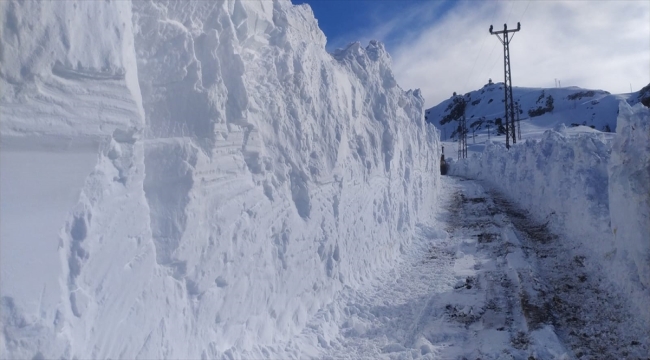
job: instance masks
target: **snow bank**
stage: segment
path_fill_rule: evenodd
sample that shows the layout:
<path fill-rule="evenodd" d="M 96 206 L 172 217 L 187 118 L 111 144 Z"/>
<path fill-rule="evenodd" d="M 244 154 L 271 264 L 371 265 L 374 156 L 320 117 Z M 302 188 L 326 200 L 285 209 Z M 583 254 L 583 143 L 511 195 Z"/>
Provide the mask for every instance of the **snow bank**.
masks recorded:
<path fill-rule="evenodd" d="M 3 2 L 0 6 L 8 21 L 2 33 L 3 51 L 1 72 L 2 160 L 2 304 L 0 357 L 132 358 L 299 357 L 299 350 L 281 345 L 302 329 L 309 318 L 345 286 L 355 287 L 396 262 L 397 255 L 410 241 L 416 223 L 426 218 L 434 207 L 439 184 L 437 131 L 423 122 L 423 99 L 418 91 L 402 92 L 391 73 L 389 57 L 382 44 L 372 42 L 364 49 L 357 42 L 331 56 L 325 50 L 325 38 L 308 6 L 293 6 L 287 1 L 231 1 L 217 2 Z M 31 227 L 31 220 L 49 219 L 48 227 Z M 64 168 L 72 169 L 69 178 L 52 178 Z M 62 196 L 38 193 L 41 188 L 53 189 Z M 38 254 L 36 264 L 26 260 Z M 43 245 L 48 251 L 33 251 Z"/>
<path fill-rule="evenodd" d="M 537 220 L 548 225 L 556 233 L 564 234 L 567 241 L 573 241 L 577 252 L 587 254 L 595 266 L 602 266 L 611 281 L 628 294 L 646 320 L 650 322 L 650 318 L 646 305 L 650 297 L 647 284 L 649 239 L 650 235 L 648 216 L 648 130 L 648 111 L 640 105 L 632 108 L 622 101 L 618 121 L 617 135 L 613 149 L 601 134 L 583 134 L 572 137 L 565 134 L 565 127 L 558 127 L 559 131 L 547 130 L 539 141 L 531 140 L 518 144 L 507 151 L 502 144 L 489 144 L 482 153 L 474 155 L 451 165 L 450 174 L 484 180 L 528 210 Z"/>
<path fill-rule="evenodd" d="M 0 339 L 0 358 L 100 357 L 100 347 L 89 340 L 98 333 L 114 331 L 122 320 L 120 312 L 100 310 L 136 304 L 135 300 L 123 295 L 127 290 L 142 285 L 143 280 L 133 281 L 125 264 L 150 244 L 149 217 L 142 184 L 144 173 L 144 146 L 136 140 L 144 125 L 133 38 L 131 4 L 124 2 L 72 2 L 2 1 L 0 7 L 3 19 L 0 60 L 0 190 L 1 194 L 0 219 L 0 325 L 4 334 Z M 104 337 L 104 347 L 110 347 L 121 339 L 116 335 Z M 87 319 L 101 316 L 111 319 L 110 323 L 91 323 Z M 108 277 L 123 277 L 120 283 L 105 281 Z"/>
<path fill-rule="evenodd" d="M 532 211 L 538 220 L 551 221 L 556 230 L 569 233 L 579 238 L 603 239 L 602 233 L 609 233 L 608 227 L 607 164 L 609 156 L 608 146 L 595 135 L 585 134 L 574 138 L 566 137 L 560 132 L 548 130 L 539 141 L 531 140 L 516 145 L 508 152 L 502 144 L 491 143 L 487 146 L 482 154 L 475 154 L 467 160 L 462 160 L 453 164 L 450 169 L 451 174 L 487 180 L 499 190 L 517 201 L 521 206 Z M 595 248 L 606 247 L 605 243 L 591 244 Z"/>
<path fill-rule="evenodd" d="M 636 293 L 640 282 L 645 297 L 637 299 L 644 318 L 650 322 L 650 309 L 647 305 L 650 298 L 650 110 L 641 104 L 632 107 L 621 103 L 616 131 L 618 136 L 614 139 L 611 158 L 608 165 L 609 179 L 609 205 L 612 231 L 616 248 L 615 261 L 626 266 L 617 267 L 616 278 L 628 278 L 632 280 L 626 283 L 626 292 Z"/>

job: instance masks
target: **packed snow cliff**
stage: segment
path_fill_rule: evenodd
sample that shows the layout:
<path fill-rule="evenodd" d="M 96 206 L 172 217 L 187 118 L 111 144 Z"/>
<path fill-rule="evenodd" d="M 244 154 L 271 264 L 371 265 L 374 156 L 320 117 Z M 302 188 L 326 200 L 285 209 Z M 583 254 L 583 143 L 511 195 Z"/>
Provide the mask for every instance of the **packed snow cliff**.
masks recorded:
<path fill-rule="evenodd" d="M 356 287 L 393 263 L 402 248 L 408 244 L 416 223 L 431 214 L 439 184 L 437 131 L 423 121 L 423 99 L 418 90 L 405 92 L 396 85 L 384 45 L 372 41 L 365 49 L 356 43 L 330 56 L 325 50 L 325 38 L 308 6 L 294 6 L 288 1 L 158 1 L 0 2 L 3 19 L 0 59 L 1 202 L 1 317 L 0 358 L 187 358 L 299 356 L 277 347 L 303 328 L 308 318 L 345 287 Z"/>

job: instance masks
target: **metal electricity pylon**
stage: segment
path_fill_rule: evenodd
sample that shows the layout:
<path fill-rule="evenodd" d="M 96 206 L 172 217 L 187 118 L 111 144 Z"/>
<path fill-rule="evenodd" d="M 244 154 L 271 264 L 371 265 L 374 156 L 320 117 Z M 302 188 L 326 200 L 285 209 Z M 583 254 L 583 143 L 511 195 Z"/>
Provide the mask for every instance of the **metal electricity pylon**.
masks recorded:
<path fill-rule="evenodd" d="M 516 30 L 508 30 L 505 23 L 503 31 L 493 31 L 493 27 L 491 24 L 489 30 L 490 34 L 495 35 L 500 40 L 504 47 L 504 72 L 505 114 L 506 122 L 505 120 L 506 134 L 506 148 L 510 148 L 509 139 L 511 136 L 514 144 L 516 143 L 515 116 L 515 112 L 512 91 L 511 70 L 510 61 L 509 44 L 512 38 L 509 34 L 520 30 L 520 24 L 518 21 Z M 498 35 L 503 34 L 503 39 Z"/>
<path fill-rule="evenodd" d="M 514 103 L 516 104 L 517 130 L 517 136 L 520 141 L 522 139 L 521 132 L 521 121 L 520 117 L 521 111 L 521 107 L 519 103 L 519 102 Z"/>
<path fill-rule="evenodd" d="M 465 114 L 463 109 L 463 114 L 459 121 L 458 134 L 459 132 L 459 159 L 463 158 L 467 158 L 467 136 L 468 132 L 467 127 L 467 122 Z"/>

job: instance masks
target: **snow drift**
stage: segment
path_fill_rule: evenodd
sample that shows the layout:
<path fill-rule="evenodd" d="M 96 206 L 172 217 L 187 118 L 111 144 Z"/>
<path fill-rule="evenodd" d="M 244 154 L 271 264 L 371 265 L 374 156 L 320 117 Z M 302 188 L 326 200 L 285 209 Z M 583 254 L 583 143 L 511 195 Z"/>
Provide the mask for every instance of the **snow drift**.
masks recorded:
<path fill-rule="evenodd" d="M 381 43 L 372 42 L 364 49 L 356 42 L 332 55 L 325 52 L 325 38 L 308 6 L 293 6 L 287 1 L 230 1 L 218 2 L 2 2 L 3 25 L 0 75 L 2 154 L 2 248 L 1 357 L 164 358 L 298 356 L 297 350 L 281 345 L 302 329 L 309 317 L 345 286 L 355 287 L 394 262 L 399 251 L 408 244 L 416 223 L 434 208 L 439 179 L 437 132 L 423 120 L 423 100 L 418 90 L 402 92 L 391 73 L 389 57 Z"/>
<path fill-rule="evenodd" d="M 489 143 L 483 152 L 454 163 L 449 170 L 451 174 L 484 180 L 514 200 L 540 221 L 575 244 L 576 254 L 585 255 L 592 265 L 601 268 L 615 286 L 629 297 L 646 323 L 650 323 L 650 312 L 646 306 L 650 296 L 648 260 L 650 256 L 650 224 L 648 187 L 650 183 L 650 119 L 648 109 L 639 104 L 633 107 L 621 101 L 619 111 L 617 133 L 613 145 L 601 134 L 566 135 L 564 126 L 546 132 L 540 140 L 529 140 L 515 145 L 508 152 L 502 144 Z"/>

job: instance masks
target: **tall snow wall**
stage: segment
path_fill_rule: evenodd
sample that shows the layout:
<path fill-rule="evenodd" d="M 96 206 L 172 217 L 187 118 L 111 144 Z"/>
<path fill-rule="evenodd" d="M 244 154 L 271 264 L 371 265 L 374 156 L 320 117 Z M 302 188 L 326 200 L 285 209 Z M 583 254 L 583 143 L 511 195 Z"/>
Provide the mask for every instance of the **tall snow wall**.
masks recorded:
<path fill-rule="evenodd" d="M 614 140 L 608 169 L 609 177 L 609 205 L 613 240 L 617 249 L 614 261 L 624 265 L 617 268 L 616 278 L 628 278 L 633 281 L 624 282 L 626 293 L 639 293 L 639 297 L 635 299 L 645 320 L 650 323 L 650 260 L 650 110 L 642 104 L 638 103 L 632 107 L 622 103 L 619 108 L 619 115 L 617 121 L 617 136 Z"/>
<path fill-rule="evenodd" d="M 502 144 L 489 144 L 482 153 L 454 163 L 450 169 L 450 174 L 484 180 L 530 212 L 532 216 L 563 237 L 577 253 L 585 254 L 592 265 L 605 271 L 611 283 L 629 299 L 646 322 L 650 324 L 650 310 L 646 307 L 650 297 L 648 282 L 650 251 L 650 191 L 650 138 L 648 109 L 639 104 L 633 108 L 621 101 L 618 118 L 617 135 L 612 144 L 595 134 L 583 134 L 577 137 L 564 136 L 563 131 L 548 130 L 539 141 L 530 140 L 512 147 L 508 152 Z"/>
<path fill-rule="evenodd" d="M 345 287 L 355 287 L 394 263 L 401 249 L 408 244 L 416 222 L 426 219 L 435 207 L 438 184 L 438 134 L 424 122 L 420 91 L 401 91 L 390 70 L 390 58 L 381 43 L 373 42 L 363 49 L 357 42 L 333 55 L 325 51 L 325 38 L 308 6 L 294 6 L 288 1 L 232 1 L 62 2 L 0 2 L 3 17 L 0 86 L 2 166 L 2 282 L 0 358 L 186 358 L 300 356 L 297 349 L 282 345 L 303 328 L 307 319 Z M 49 226 L 30 226 L 42 220 Z"/>

